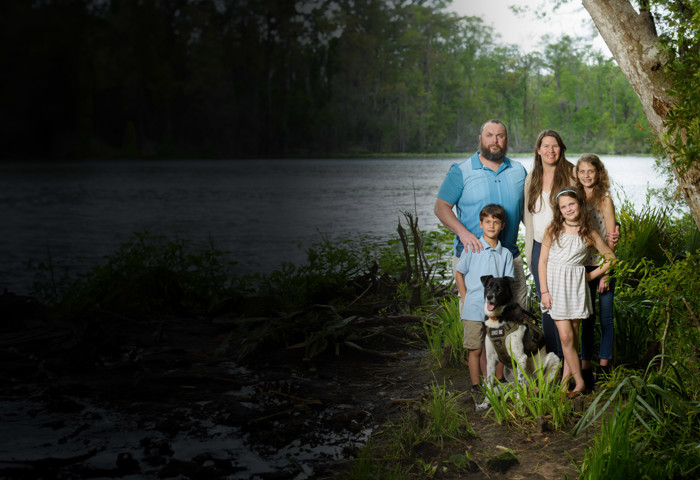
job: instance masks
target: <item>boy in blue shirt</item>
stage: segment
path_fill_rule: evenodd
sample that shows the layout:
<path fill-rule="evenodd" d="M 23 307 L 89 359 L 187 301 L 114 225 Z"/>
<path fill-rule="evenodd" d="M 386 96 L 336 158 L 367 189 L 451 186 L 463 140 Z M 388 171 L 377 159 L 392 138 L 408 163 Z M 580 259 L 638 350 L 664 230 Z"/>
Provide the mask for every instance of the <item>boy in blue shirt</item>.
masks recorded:
<path fill-rule="evenodd" d="M 481 277 L 485 275 L 492 275 L 496 277 L 513 276 L 514 272 L 512 252 L 501 245 L 498 236 L 505 226 L 506 212 L 502 205 L 488 204 L 480 211 L 479 222 L 484 235 L 479 239 L 484 249 L 480 252 L 473 252 L 469 249 L 464 249 L 456 266 L 456 282 L 460 297 L 463 302 L 461 313 L 464 331 L 463 345 L 469 352 L 468 364 L 472 386 L 472 393 L 478 411 L 487 408 L 480 380 L 481 369 L 480 364 L 481 355 L 484 347 L 485 332 L 484 323 L 484 291 Z"/>

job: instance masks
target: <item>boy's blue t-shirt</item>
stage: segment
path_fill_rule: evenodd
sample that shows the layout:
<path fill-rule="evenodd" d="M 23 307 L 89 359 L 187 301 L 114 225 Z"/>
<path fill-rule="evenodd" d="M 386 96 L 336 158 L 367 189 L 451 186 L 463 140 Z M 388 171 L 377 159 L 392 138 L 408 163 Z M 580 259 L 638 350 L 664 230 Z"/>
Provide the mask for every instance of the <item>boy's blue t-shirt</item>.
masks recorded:
<path fill-rule="evenodd" d="M 481 252 L 473 253 L 470 248 L 463 250 L 455 269 L 465 275 L 465 283 L 467 292 L 461 316 L 462 320 L 484 321 L 484 289 L 480 276 L 491 275 L 495 277 L 514 276 L 513 255 L 507 248 L 503 248 L 499 240 L 497 248 L 491 248 L 482 236 L 480 240 L 484 248 Z"/>

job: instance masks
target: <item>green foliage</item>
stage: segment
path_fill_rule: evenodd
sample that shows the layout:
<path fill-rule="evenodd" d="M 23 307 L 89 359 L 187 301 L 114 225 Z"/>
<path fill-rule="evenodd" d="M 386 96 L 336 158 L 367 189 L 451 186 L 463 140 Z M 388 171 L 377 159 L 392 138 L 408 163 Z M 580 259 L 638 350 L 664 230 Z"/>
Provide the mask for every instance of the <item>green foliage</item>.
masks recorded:
<path fill-rule="evenodd" d="M 370 269 L 371 256 L 368 249 L 358 247 L 350 241 L 336 242 L 326 240 L 307 249 L 307 261 L 301 265 L 294 265 L 290 263 L 284 263 L 281 268 L 268 275 L 259 276 L 259 295 L 265 299 L 268 310 L 294 311 L 316 303 L 336 304 L 335 300 L 355 295 L 355 288 L 349 280 Z"/>
<path fill-rule="evenodd" d="M 436 472 L 441 462 L 437 457 L 417 457 L 417 450 L 428 452 L 424 445 L 432 445 L 440 449 L 459 445 L 460 450 L 464 451 L 464 441 L 478 436 L 470 425 L 466 413 L 459 401 L 461 394 L 451 393 L 443 386 L 433 384 L 425 396 L 406 405 L 400 418 L 394 420 L 383 426 L 358 456 L 346 478 L 394 478 L 399 471 L 404 474 L 403 478 L 408 478 L 407 473 L 416 468 L 420 478 L 428 478 Z M 452 456 L 447 463 L 462 471 L 471 462 L 468 453 L 463 456 Z M 441 454 L 437 449 L 436 454 Z"/>
<path fill-rule="evenodd" d="M 521 255 L 523 262 L 525 275 L 528 288 L 528 310 L 531 311 L 536 312 L 540 310 L 540 303 L 531 269 L 528 263 L 528 259 L 523 255 Z M 519 234 L 517 240 L 517 244 L 520 252 L 525 252 L 525 239 L 524 235 Z"/>
<path fill-rule="evenodd" d="M 617 362 L 632 365 L 646 364 L 650 358 L 646 352 L 658 352 L 663 347 L 674 359 L 696 354 L 695 346 L 700 339 L 696 327 L 698 313 L 700 309 L 697 292 L 700 287 L 700 269 L 698 265 L 698 238 L 700 234 L 691 216 L 687 213 L 677 217 L 668 216 L 665 210 L 647 205 L 639 212 L 635 212 L 630 203 L 624 201 L 617 217 L 621 224 L 621 239 L 616 251 L 619 261 L 614 270 L 617 282 L 614 306 L 615 312 L 615 346 Z M 669 329 L 664 340 L 664 331 L 668 321 Z"/>
<path fill-rule="evenodd" d="M 373 454 L 376 448 L 374 443 L 371 441 L 360 450 L 357 458 L 352 464 L 349 470 L 341 477 L 345 480 L 375 480 L 379 478 L 387 480 L 403 480 L 408 477 L 409 473 L 410 467 L 395 463 L 383 458 L 375 458 Z"/>
<path fill-rule="evenodd" d="M 590 44 L 568 36 L 548 40 L 540 52 L 522 53 L 517 45 L 498 45 L 479 17 L 460 17 L 446 9 L 448 2 L 359 0 L 292 2 L 265 0 L 253 2 L 148 2 L 128 0 L 116 2 L 4 2 L 0 27 L 15 50 L 4 70 L 2 94 L 6 123 L 0 134 L 8 156 L 63 157 L 213 157 L 288 156 L 406 152 L 437 153 L 475 151 L 478 128 L 485 118 L 500 117 L 510 126 L 510 151 L 531 151 L 537 134 L 544 126 L 556 126 L 564 135 L 570 150 L 610 153 L 647 151 L 646 135 L 631 126 L 645 121 L 639 102 L 613 60 L 594 53 Z M 678 78 L 692 78 L 688 69 L 677 68 Z M 686 89 L 689 106 L 693 103 L 692 88 Z M 43 35 L 27 36 L 26 31 L 41 31 Z M 64 120 L 57 123 L 55 112 Z"/>
<path fill-rule="evenodd" d="M 674 98 L 675 104 L 665 119 L 669 134 L 665 140 L 670 156 L 676 162 L 682 176 L 689 166 L 700 161 L 700 100 L 697 94 L 700 89 L 700 38 L 697 33 L 700 29 L 700 1 L 679 2 L 664 0 L 655 0 L 652 4 L 662 30 L 660 36 L 669 60 L 666 68 L 671 80 L 669 92 Z"/>
<path fill-rule="evenodd" d="M 452 242 L 455 234 L 442 225 L 438 225 L 437 230 L 429 231 L 420 230 L 420 247 L 427 260 L 433 267 L 434 277 L 439 281 L 452 280 Z M 400 237 L 387 240 L 383 245 L 377 246 L 373 252 L 378 265 L 379 271 L 393 277 L 400 277 L 406 273 L 406 261 L 402 244 Z M 409 252 L 414 252 L 417 245 L 414 232 L 406 239 Z"/>
<path fill-rule="evenodd" d="M 656 344 L 659 331 L 655 326 L 650 313 L 654 306 L 654 302 L 620 286 L 617 290 L 614 305 L 615 353 L 618 364 L 641 365 L 644 361 L 646 355 Z"/>
<path fill-rule="evenodd" d="M 458 396 L 451 393 L 443 386 L 431 385 L 429 397 L 423 402 L 421 410 L 424 415 L 423 419 L 424 423 L 422 440 L 438 444 L 441 448 L 447 439 L 475 438 L 476 434 L 470 425 L 466 413 L 457 402 Z"/>
<path fill-rule="evenodd" d="M 234 263 L 226 260 L 226 253 L 211 246 L 197 253 L 192 253 L 184 240 L 167 241 L 164 237 L 143 232 L 134 234 L 134 238 L 121 244 L 118 250 L 107 258 L 106 263 L 92 268 L 88 273 L 75 280 L 66 275 L 57 280 L 52 262 L 38 264 L 39 279 L 34 284 L 34 293 L 42 300 L 62 311 L 72 312 L 96 308 L 121 312 L 162 313 L 175 313 L 185 311 L 205 311 L 234 292 L 243 293 L 251 287 L 232 273 Z"/>
<path fill-rule="evenodd" d="M 498 424 L 505 422 L 524 429 L 532 428 L 539 417 L 546 417 L 555 429 L 562 429 L 570 422 L 574 412 L 571 402 L 567 399 L 561 386 L 561 382 L 557 376 L 550 380 L 542 369 L 537 369 L 534 376 L 530 376 L 525 372 L 526 384 L 522 385 L 514 381 L 506 384 L 486 385 L 485 392 L 491 406 L 490 412 Z M 521 369 L 514 358 L 513 359 L 513 369 Z"/>
<path fill-rule="evenodd" d="M 588 479 L 613 478 L 617 479 L 630 478 L 661 478 L 648 475 L 647 466 L 638 460 L 644 458 L 649 447 L 648 442 L 642 437 L 635 441 L 630 434 L 634 417 L 634 405 L 630 404 L 624 409 L 619 403 L 614 413 L 613 420 L 607 420 L 603 422 L 600 434 L 594 438 L 594 446 L 586 451 L 586 455 L 579 470 L 579 479 Z"/>
<path fill-rule="evenodd" d="M 641 212 L 636 212 L 631 203 L 625 201 L 621 206 L 616 217 L 621 226 L 621 239 L 615 251 L 617 258 L 631 265 L 635 265 L 643 259 L 659 266 L 664 264 L 667 260 L 665 250 L 670 246 L 670 239 L 667 233 L 667 213 L 657 207 L 653 207 L 648 205 L 644 206 Z"/>
<path fill-rule="evenodd" d="M 640 281 L 633 294 L 640 298 L 644 298 L 654 306 L 648 310 L 648 319 L 658 332 L 665 332 L 663 340 L 668 353 L 674 358 L 684 359 L 696 357 L 700 338 L 698 315 L 700 304 L 700 252 L 687 255 L 687 258 L 670 262 L 659 268 L 652 267 L 648 262 L 642 261 L 637 272 Z"/>
<path fill-rule="evenodd" d="M 423 320 L 423 328 L 425 333 L 429 356 L 433 362 L 441 368 L 451 365 L 462 365 L 466 358 L 466 350 L 463 345 L 463 325 L 460 317 L 459 306 L 459 296 L 454 295 L 441 300 L 434 316 L 426 316 Z"/>
<path fill-rule="evenodd" d="M 338 355 L 340 348 L 362 350 L 359 344 L 363 338 L 372 337 L 373 327 L 363 325 L 361 319 L 355 316 L 343 317 L 330 305 L 311 305 L 305 308 L 277 318 L 266 318 L 261 322 L 252 323 L 248 325 L 244 322 L 238 325 L 238 329 L 233 332 L 232 336 L 243 339 L 236 352 L 238 360 L 244 360 L 253 355 L 263 355 L 271 349 L 303 349 L 303 358 L 314 358 L 330 350 Z"/>
<path fill-rule="evenodd" d="M 698 440 L 700 433 L 700 383 L 696 364 L 690 368 L 678 362 L 671 363 L 664 371 L 658 372 L 656 367 L 661 357 L 656 357 L 648 366 L 644 375 L 628 375 L 609 382 L 615 387 L 612 391 L 606 388 L 597 397 L 574 429 L 574 434 L 579 434 L 602 418 L 601 434 L 596 437 L 593 447 L 587 450 L 585 458 L 580 470 L 582 478 L 677 478 L 684 479 L 697 478 L 700 459 Z"/>

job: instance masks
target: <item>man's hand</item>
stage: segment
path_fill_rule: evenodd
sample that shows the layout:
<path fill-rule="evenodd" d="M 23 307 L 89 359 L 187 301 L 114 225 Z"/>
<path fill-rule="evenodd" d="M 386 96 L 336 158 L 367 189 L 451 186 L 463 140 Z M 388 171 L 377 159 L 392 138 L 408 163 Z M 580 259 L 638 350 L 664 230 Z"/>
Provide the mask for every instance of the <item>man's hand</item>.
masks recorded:
<path fill-rule="evenodd" d="M 610 289 L 609 280 L 609 275 L 603 275 L 600 279 L 598 289 L 598 293 L 603 293 L 609 290 Z"/>
<path fill-rule="evenodd" d="M 465 248 L 471 248 L 471 252 L 479 252 L 483 249 L 481 243 L 477 237 L 466 229 L 466 228 L 460 221 L 452 210 L 453 206 L 443 200 L 438 198 L 433 209 L 438 218 L 448 229 L 456 234 Z"/>
<path fill-rule="evenodd" d="M 467 231 L 467 232 L 459 236 L 460 240 L 462 243 L 465 249 L 469 247 L 472 252 L 481 252 L 483 249 L 483 247 L 478 237 L 477 237 L 471 232 Z"/>

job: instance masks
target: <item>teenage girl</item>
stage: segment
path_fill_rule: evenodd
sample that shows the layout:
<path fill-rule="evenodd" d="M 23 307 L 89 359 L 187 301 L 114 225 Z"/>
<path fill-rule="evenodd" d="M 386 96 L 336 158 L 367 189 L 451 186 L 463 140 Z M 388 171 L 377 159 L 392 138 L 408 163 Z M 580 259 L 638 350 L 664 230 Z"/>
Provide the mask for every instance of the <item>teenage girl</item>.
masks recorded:
<path fill-rule="evenodd" d="M 580 157 L 576 165 L 577 185 L 579 191 L 584 191 L 586 203 L 593 228 L 606 242 L 610 248 L 614 251 L 619 234 L 615 230 L 616 223 L 614 206 L 610 194 L 610 182 L 607 170 L 599 157 L 593 154 L 587 154 Z M 609 370 L 612 359 L 614 339 L 613 302 L 615 282 L 606 274 L 589 283 L 593 306 L 597 293 L 599 300 L 599 316 L 601 329 L 600 350 L 600 373 L 606 374 Z M 581 323 L 581 356 L 582 372 L 587 388 L 592 388 L 594 383 L 591 365 L 591 359 L 594 342 L 595 319 L 596 313 L 594 308 L 592 315 Z M 584 263 L 587 271 L 593 271 L 599 262 L 600 258 L 595 252 L 590 252 Z"/>
<path fill-rule="evenodd" d="M 581 367 L 575 344 L 578 338 L 580 321 L 590 316 L 592 312 L 591 298 L 587 283 L 602 276 L 610 267 L 615 256 L 612 250 L 592 227 L 582 196 L 573 186 L 566 186 L 556 194 L 552 222 L 547 228 L 544 235 L 539 260 L 539 279 L 541 290 L 543 311 L 548 311 L 555 323 L 561 342 L 564 359 L 563 381 L 566 386 L 572 376 L 576 387 L 566 395 L 572 398 L 587 392 L 581 372 Z M 600 266 L 587 273 L 584 263 L 589 247 L 593 247 L 606 259 Z"/>

